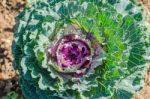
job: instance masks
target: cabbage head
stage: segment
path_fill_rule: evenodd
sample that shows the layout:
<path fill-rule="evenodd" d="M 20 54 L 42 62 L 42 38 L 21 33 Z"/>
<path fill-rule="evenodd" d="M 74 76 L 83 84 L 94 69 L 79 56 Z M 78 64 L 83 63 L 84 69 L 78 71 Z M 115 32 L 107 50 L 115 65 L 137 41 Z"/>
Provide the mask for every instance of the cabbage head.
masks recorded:
<path fill-rule="evenodd" d="M 14 62 L 13 67 L 19 71 L 19 82 L 24 95 L 26 99 L 130 99 L 138 91 L 143 87 L 145 71 L 146 73 L 149 57 L 148 57 L 150 45 L 150 37 L 146 22 L 145 23 L 146 17 L 143 11 L 142 5 L 138 2 L 126 0 L 28 0 L 25 9 L 20 13 L 16 19 L 17 20 L 16 29 L 14 36 L 13 48 Z"/>

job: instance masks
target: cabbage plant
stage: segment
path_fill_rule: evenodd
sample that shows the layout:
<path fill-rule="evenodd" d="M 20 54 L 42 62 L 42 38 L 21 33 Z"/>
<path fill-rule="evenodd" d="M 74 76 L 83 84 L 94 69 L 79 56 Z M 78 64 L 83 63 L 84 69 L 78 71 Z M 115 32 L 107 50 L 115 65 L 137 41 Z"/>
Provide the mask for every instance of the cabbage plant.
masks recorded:
<path fill-rule="evenodd" d="M 26 99 L 129 99 L 138 91 L 143 87 L 144 81 L 144 75 L 147 70 L 149 42 L 149 36 L 147 26 L 145 22 L 146 17 L 144 16 L 142 5 L 135 1 L 123 0 L 32 0 L 28 1 L 24 10 L 18 15 L 16 29 L 14 36 L 13 50 L 14 60 L 14 68 L 19 71 L 20 85 Z"/>

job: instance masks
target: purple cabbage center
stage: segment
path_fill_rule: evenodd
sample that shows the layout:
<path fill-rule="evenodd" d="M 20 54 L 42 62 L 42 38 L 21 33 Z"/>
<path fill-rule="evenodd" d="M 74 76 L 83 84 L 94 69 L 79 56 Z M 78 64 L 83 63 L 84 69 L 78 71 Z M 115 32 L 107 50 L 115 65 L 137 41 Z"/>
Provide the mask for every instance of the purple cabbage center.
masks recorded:
<path fill-rule="evenodd" d="M 58 72 L 67 77 L 69 76 L 74 77 L 80 77 L 87 73 L 88 71 L 91 67 L 92 62 L 95 58 L 97 56 L 100 54 L 100 47 L 98 43 L 96 42 L 94 42 L 94 40 L 92 36 L 91 35 L 89 39 L 88 36 L 90 35 L 84 35 L 87 36 L 83 38 L 79 35 L 73 34 L 69 34 L 67 35 L 63 35 L 65 36 L 61 37 L 54 42 L 52 46 L 52 43 L 48 48 L 48 59 L 50 59 L 57 64 L 58 68 L 59 66 Z M 77 71 L 79 72 L 76 72 Z"/>
<path fill-rule="evenodd" d="M 87 58 L 90 54 L 90 49 L 86 43 L 84 41 L 80 40 L 74 40 L 66 42 L 60 44 L 57 50 L 58 51 L 57 55 L 57 59 L 60 66 L 61 65 L 62 67 L 66 67 L 70 66 L 68 67 L 76 66 L 82 64 L 83 64 L 83 62 L 89 58 Z"/>

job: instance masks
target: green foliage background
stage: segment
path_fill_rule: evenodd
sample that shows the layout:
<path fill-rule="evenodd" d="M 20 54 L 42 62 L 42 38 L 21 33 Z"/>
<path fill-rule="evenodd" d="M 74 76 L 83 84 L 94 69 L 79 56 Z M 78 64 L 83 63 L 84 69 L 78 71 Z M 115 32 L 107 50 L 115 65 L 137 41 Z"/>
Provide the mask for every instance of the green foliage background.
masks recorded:
<path fill-rule="evenodd" d="M 19 70 L 20 76 L 20 85 L 24 94 L 27 99 L 70 99 L 97 99 L 101 98 L 108 99 L 108 98 L 115 99 L 130 99 L 134 93 L 141 89 L 144 83 L 144 75 L 147 68 L 147 60 L 144 58 L 147 54 L 147 50 L 149 46 L 149 35 L 147 35 L 147 29 L 145 25 L 145 17 L 142 11 L 143 10 L 141 6 L 135 2 L 131 1 L 119 0 L 73 0 L 72 1 L 66 0 L 39 0 L 35 1 L 28 1 L 26 8 L 20 14 L 17 18 L 18 22 L 16 31 L 14 36 L 15 36 L 13 47 L 14 63 L 14 67 Z M 81 84 L 78 84 L 73 78 L 69 79 L 65 78 L 60 75 L 52 68 L 55 64 L 51 62 L 47 62 L 47 58 L 45 50 L 48 46 L 59 34 L 61 30 L 64 26 L 70 24 L 76 24 L 87 32 L 92 33 L 98 42 L 102 47 L 102 54 L 100 58 L 95 63 L 102 61 L 102 64 L 98 66 L 92 68 L 90 72 L 86 75 L 84 77 L 80 78 Z"/>

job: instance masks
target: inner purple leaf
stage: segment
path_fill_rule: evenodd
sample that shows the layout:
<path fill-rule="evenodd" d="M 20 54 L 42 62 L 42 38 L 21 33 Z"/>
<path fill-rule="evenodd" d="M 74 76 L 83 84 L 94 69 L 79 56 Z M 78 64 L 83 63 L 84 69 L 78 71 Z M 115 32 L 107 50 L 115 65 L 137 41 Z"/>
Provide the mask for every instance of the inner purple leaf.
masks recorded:
<path fill-rule="evenodd" d="M 90 54 L 90 49 L 84 41 L 78 40 L 77 39 L 75 40 L 63 43 L 60 44 L 57 50 L 58 50 L 57 59 L 59 62 L 58 61 L 59 65 L 60 65 L 64 67 L 70 66 L 68 67 L 70 67 L 78 65 L 82 63 L 86 60 L 86 56 L 87 58 Z"/>
<path fill-rule="evenodd" d="M 80 77 L 81 76 L 87 73 L 88 71 L 91 67 L 92 59 L 93 61 L 95 57 L 99 55 L 100 51 L 100 47 L 95 41 L 94 43 L 94 38 L 90 34 L 88 39 L 86 34 L 84 39 L 80 35 L 72 34 L 67 34 L 69 35 L 65 35 L 59 39 L 55 42 L 54 43 L 54 44 L 49 46 L 48 49 L 48 55 L 60 68 L 60 73 L 61 73 L 66 76 Z M 68 67 L 72 70 L 70 71 L 64 72 Z M 79 70 L 78 71 L 78 72 L 75 71 Z"/>

